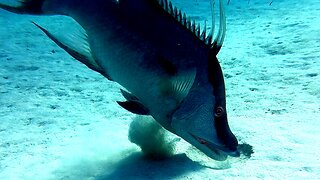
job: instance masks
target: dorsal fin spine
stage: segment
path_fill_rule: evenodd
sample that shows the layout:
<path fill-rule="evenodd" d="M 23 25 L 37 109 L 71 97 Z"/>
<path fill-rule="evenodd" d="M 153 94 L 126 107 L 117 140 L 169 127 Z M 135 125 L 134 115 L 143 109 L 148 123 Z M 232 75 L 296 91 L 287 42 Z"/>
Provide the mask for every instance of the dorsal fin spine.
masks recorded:
<path fill-rule="evenodd" d="M 212 49 L 216 49 L 217 53 L 218 52 L 222 45 L 225 37 L 226 25 L 225 15 L 223 3 L 223 0 L 218 0 L 219 2 L 220 15 L 219 30 L 217 35 L 214 39 L 215 25 L 215 11 L 214 13 L 215 0 L 210 0 L 211 4 L 212 22 L 212 26 L 210 32 L 207 32 L 207 25 L 205 20 L 204 25 L 203 29 L 202 30 L 201 25 L 194 20 L 191 21 L 191 18 L 186 15 L 186 13 L 182 12 L 182 11 L 172 4 L 171 0 L 157 0 L 159 5 L 182 25 L 189 30 L 202 41 Z"/>
<path fill-rule="evenodd" d="M 164 7 L 164 0 L 158 0 L 159 5 L 162 7 Z"/>
<path fill-rule="evenodd" d="M 219 25 L 220 23 L 219 31 L 216 39 L 218 39 L 216 45 L 219 50 L 222 47 L 225 36 L 226 30 L 226 21 L 225 12 L 223 11 L 224 7 L 223 1 L 221 0 L 219 1 L 220 9 L 220 20 Z"/>
<path fill-rule="evenodd" d="M 211 30 L 210 32 L 207 36 L 205 42 L 207 45 L 211 45 L 212 43 L 212 33 L 213 33 Z"/>
<path fill-rule="evenodd" d="M 196 36 L 196 24 L 195 20 L 193 20 L 192 25 L 192 31 Z"/>
<path fill-rule="evenodd" d="M 196 34 L 199 39 L 200 37 L 200 32 L 201 32 L 200 28 L 200 24 L 197 24 L 196 30 Z"/>
<path fill-rule="evenodd" d="M 178 20 L 181 24 L 182 22 L 182 14 L 181 10 L 179 10 L 178 16 Z"/>
<path fill-rule="evenodd" d="M 183 21 L 182 25 L 185 26 L 186 26 L 186 13 L 183 13 Z"/>
<path fill-rule="evenodd" d="M 173 7 L 171 2 L 169 2 L 169 6 L 168 11 L 170 15 L 173 15 L 173 11 Z M 174 17 L 175 16 L 173 16 L 173 17 Z"/>
<path fill-rule="evenodd" d="M 168 1 L 167 0 L 163 0 L 163 6 L 166 11 L 168 10 Z"/>
<path fill-rule="evenodd" d="M 206 27 L 207 29 L 206 21 L 204 21 L 204 30 L 203 28 L 202 32 L 200 36 L 200 40 L 205 41 L 206 35 Z"/>
<path fill-rule="evenodd" d="M 178 12 L 177 7 L 174 7 L 174 15 L 175 19 L 179 20 L 178 19 Z"/>
<path fill-rule="evenodd" d="M 188 17 L 187 22 L 187 27 L 190 31 L 191 27 L 191 21 L 190 17 Z"/>

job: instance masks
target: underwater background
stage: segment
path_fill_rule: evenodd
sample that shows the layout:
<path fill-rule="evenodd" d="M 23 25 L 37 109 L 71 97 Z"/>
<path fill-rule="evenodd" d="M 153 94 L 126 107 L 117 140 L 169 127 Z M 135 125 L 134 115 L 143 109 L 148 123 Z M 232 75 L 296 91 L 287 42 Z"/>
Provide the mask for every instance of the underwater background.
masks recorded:
<path fill-rule="evenodd" d="M 108 80 L 76 61 L 56 45 L 30 22 L 34 21 L 52 30 L 56 30 L 65 25 L 72 27 L 74 23 L 72 19 L 61 16 L 38 16 L 17 15 L 0 10 L 0 179 L 160 179 L 316 179 L 320 179 L 320 20 L 320 0 L 230 0 L 226 6 L 227 16 L 227 34 L 223 47 L 218 55 L 225 77 L 229 123 L 230 127 L 241 143 L 253 146 L 253 155 L 229 159 L 223 162 L 211 160 L 182 140 L 155 127 L 139 138 L 165 138 L 154 143 L 153 146 L 166 149 L 171 156 L 161 160 L 153 160 L 145 157 L 139 147 L 129 141 L 128 133 L 131 121 L 146 122 L 153 121 L 148 117 L 138 117 L 117 106 L 116 101 L 123 100 L 119 85 Z M 211 21 L 210 0 L 174 0 L 173 3 L 198 22 Z"/>

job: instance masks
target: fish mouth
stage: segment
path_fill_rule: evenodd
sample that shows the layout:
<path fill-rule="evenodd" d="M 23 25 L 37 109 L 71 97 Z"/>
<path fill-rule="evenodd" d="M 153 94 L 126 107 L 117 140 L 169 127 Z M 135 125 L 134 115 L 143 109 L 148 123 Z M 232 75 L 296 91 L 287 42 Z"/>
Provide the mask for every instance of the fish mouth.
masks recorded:
<path fill-rule="evenodd" d="M 239 157 L 240 155 L 239 151 L 237 150 L 233 151 L 228 148 L 225 146 L 221 144 L 216 144 L 199 137 L 190 133 L 189 133 L 195 140 L 209 149 L 217 156 L 222 157 L 220 158 L 226 159 L 227 154 L 228 155 L 234 157 Z"/>

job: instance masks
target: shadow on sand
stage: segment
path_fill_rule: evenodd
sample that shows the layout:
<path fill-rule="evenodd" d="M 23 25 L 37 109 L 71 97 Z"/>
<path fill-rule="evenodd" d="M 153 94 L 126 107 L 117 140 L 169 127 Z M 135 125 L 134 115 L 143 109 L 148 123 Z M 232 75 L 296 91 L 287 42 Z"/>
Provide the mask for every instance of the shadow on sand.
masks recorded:
<path fill-rule="evenodd" d="M 152 160 L 147 158 L 141 153 L 136 152 L 123 159 L 117 163 L 114 171 L 105 175 L 97 176 L 94 178 L 98 180 L 119 179 L 127 179 L 125 180 L 132 179 L 171 179 L 179 177 L 183 178 L 185 173 L 186 176 L 189 172 L 198 171 L 199 169 L 206 168 L 198 163 L 191 160 L 184 154 L 178 154 L 164 160 Z"/>

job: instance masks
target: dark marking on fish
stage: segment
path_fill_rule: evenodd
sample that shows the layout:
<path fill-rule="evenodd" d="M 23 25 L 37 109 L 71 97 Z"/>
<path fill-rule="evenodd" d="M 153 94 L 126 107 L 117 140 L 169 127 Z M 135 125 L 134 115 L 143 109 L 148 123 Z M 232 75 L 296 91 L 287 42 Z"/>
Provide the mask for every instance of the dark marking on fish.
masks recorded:
<path fill-rule="evenodd" d="M 227 117 L 225 95 L 225 87 L 224 83 L 223 74 L 219 63 L 216 57 L 216 52 L 213 48 L 209 55 L 210 57 L 208 63 L 209 72 L 208 76 L 209 80 L 213 87 L 215 87 L 213 93 L 216 98 L 216 102 L 215 109 L 213 110 L 216 116 L 215 115 L 214 124 L 216 128 L 217 134 L 217 135 L 222 142 L 231 150 L 235 151 L 237 150 L 238 142 L 234 135 L 231 131 L 228 124 Z"/>
<path fill-rule="evenodd" d="M 174 76 L 178 71 L 177 67 L 168 60 L 163 57 L 164 56 L 159 55 L 157 61 L 164 71 L 170 76 Z"/>

